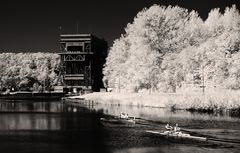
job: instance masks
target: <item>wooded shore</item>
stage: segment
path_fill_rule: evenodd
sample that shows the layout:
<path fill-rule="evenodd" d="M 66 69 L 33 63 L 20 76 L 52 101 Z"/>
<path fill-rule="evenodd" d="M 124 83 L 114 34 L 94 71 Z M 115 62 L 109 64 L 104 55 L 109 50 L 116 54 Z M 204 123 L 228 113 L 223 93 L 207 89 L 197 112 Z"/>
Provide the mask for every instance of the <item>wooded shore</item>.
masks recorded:
<path fill-rule="evenodd" d="M 131 106 L 146 107 L 150 107 L 167 108 L 173 110 L 178 110 L 180 109 L 195 112 L 211 113 L 226 114 L 237 116 L 239 116 L 240 112 L 240 106 L 239 102 L 240 98 L 240 94 L 236 91 L 226 91 L 221 93 L 219 92 L 208 92 L 204 94 L 200 93 L 190 93 L 192 94 L 184 93 L 150 93 L 152 94 L 146 93 L 128 93 L 106 92 L 97 92 L 83 95 L 75 97 L 76 99 L 80 97 L 86 100 L 93 101 L 96 103 L 115 105 L 124 105 Z"/>

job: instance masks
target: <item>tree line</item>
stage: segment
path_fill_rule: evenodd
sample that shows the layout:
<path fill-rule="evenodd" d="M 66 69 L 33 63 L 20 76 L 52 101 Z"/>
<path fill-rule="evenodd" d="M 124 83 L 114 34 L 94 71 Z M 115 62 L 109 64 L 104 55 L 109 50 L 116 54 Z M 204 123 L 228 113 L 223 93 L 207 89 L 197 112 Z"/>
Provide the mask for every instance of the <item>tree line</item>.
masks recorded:
<path fill-rule="evenodd" d="M 137 14 L 132 23 L 129 23 L 125 29 L 125 34 L 122 34 L 120 38 L 116 39 L 110 49 L 103 72 L 104 74 L 104 82 L 106 87 L 112 87 L 116 89 L 127 89 L 137 91 L 144 89 L 168 92 L 175 92 L 179 89 L 195 86 L 199 87 L 203 86 L 217 88 L 240 89 L 240 13 L 234 4 L 232 7 L 226 7 L 222 14 L 219 8 L 212 9 L 209 13 L 207 20 L 202 20 L 197 11 L 192 11 L 176 6 L 164 6 L 154 5 L 149 8 L 145 8 Z"/>
<path fill-rule="evenodd" d="M 1 53 L 0 56 L 0 89 L 3 91 L 7 89 L 22 90 L 49 90 L 55 85 L 57 85 L 59 77 L 58 77 L 60 70 L 60 58 L 58 54 L 50 53 Z"/>

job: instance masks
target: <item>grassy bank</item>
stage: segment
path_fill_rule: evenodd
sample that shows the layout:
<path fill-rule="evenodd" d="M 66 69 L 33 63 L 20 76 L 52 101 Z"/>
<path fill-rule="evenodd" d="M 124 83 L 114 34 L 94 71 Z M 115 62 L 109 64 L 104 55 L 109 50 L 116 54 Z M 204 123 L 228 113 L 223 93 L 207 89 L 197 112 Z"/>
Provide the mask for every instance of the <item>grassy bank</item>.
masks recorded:
<path fill-rule="evenodd" d="M 117 93 L 112 92 L 112 93 L 108 92 L 104 93 L 94 93 L 83 95 L 86 100 L 92 100 L 96 102 L 105 104 L 128 105 L 140 106 L 153 107 L 157 107 L 175 109 L 185 109 L 191 111 L 205 112 L 212 113 L 228 113 L 232 114 L 233 113 L 239 115 L 240 113 L 240 93 L 235 91 L 225 91 L 223 92 L 209 92 L 204 94 L 200 93 L 191 94 L 183 93 L 179 94 L 175 93 L 171 94 L 161 93 Z"/>

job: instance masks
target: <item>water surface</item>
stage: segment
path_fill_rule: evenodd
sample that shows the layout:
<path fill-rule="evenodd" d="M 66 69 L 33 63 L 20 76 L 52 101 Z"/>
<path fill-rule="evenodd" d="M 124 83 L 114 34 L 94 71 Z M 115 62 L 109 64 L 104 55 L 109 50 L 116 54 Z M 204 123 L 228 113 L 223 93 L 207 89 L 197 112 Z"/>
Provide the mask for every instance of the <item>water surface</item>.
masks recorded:
<path fill-rule="evenodd" d="M 116 106 L 117 105 L 100 105 L 102 104 L 93 105 L 66 103 L 59 101 L 51 102 L 19 101 L 0 101 L 0 142 L 1 152 L 20 153 L 34 152 L 38 153 L 53 152 L 67 153 L 78 152 L 108 152 L 121 153 L 125 152 L 134 153 L 147 153 L 164 152 L 168 153 L 191 152 L 209 152 L 213 153 L 224 152 L 240 152 L 240 119 L 235 117 L 223 116 L 219 116 L 208 114 L 191 113 L 186 111 L 177 111 L 173 112 L 169 110 L 156 108 L 144 107 Z M 163 131 L 166 123 L 174 124 L 178 123 L 184 132 L 188 132 L 192 135 L 208 137 L 210 141 L 206 143 L 192 142 L 185 142 L 173 141 L 159 137 L 153 136 L 146 133 L 145 130 L 156 130 Z M 118 116 L 122 112 L 126 112 L 130 115 L 138 118 L 136 124 L 102 124 L 99 118 L 104 117 Z"/>

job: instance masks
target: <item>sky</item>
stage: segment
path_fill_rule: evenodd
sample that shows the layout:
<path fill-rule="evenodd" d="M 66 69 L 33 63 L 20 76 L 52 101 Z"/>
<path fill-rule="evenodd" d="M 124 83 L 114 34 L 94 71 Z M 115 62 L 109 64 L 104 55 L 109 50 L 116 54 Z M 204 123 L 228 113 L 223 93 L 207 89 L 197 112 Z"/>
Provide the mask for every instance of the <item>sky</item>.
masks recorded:
<path fill-rule="evenodd" d="M 59 33 L 68 34 L 77 33 L 77 24 L 79 33 L 90 33 L 100 38 L 104 38 L 108 43 L 110 47 L 114 40 L 120 37 L 124 33 L 124 29 L 129 22 L 132 23 L 135 15 L 145 7 L 149 8 L 151 6 L 155 4 L 168 6 L 169 5 L 178 6 L 192 10 L 196 10 L 203 19 L 206 19 L 209 11 L 213 8 L 220 7 L 223 12 L 226 6 L 231 6 L 236 3 L 238 10 L 240 7 L 238 0 L 84 0 L 38 0 L 7 0 L 1 2 L 0 7 L 0 53 L 3 52 L 59 52 Z M 61 32 L 59 31 L 61 25 Z"/>

